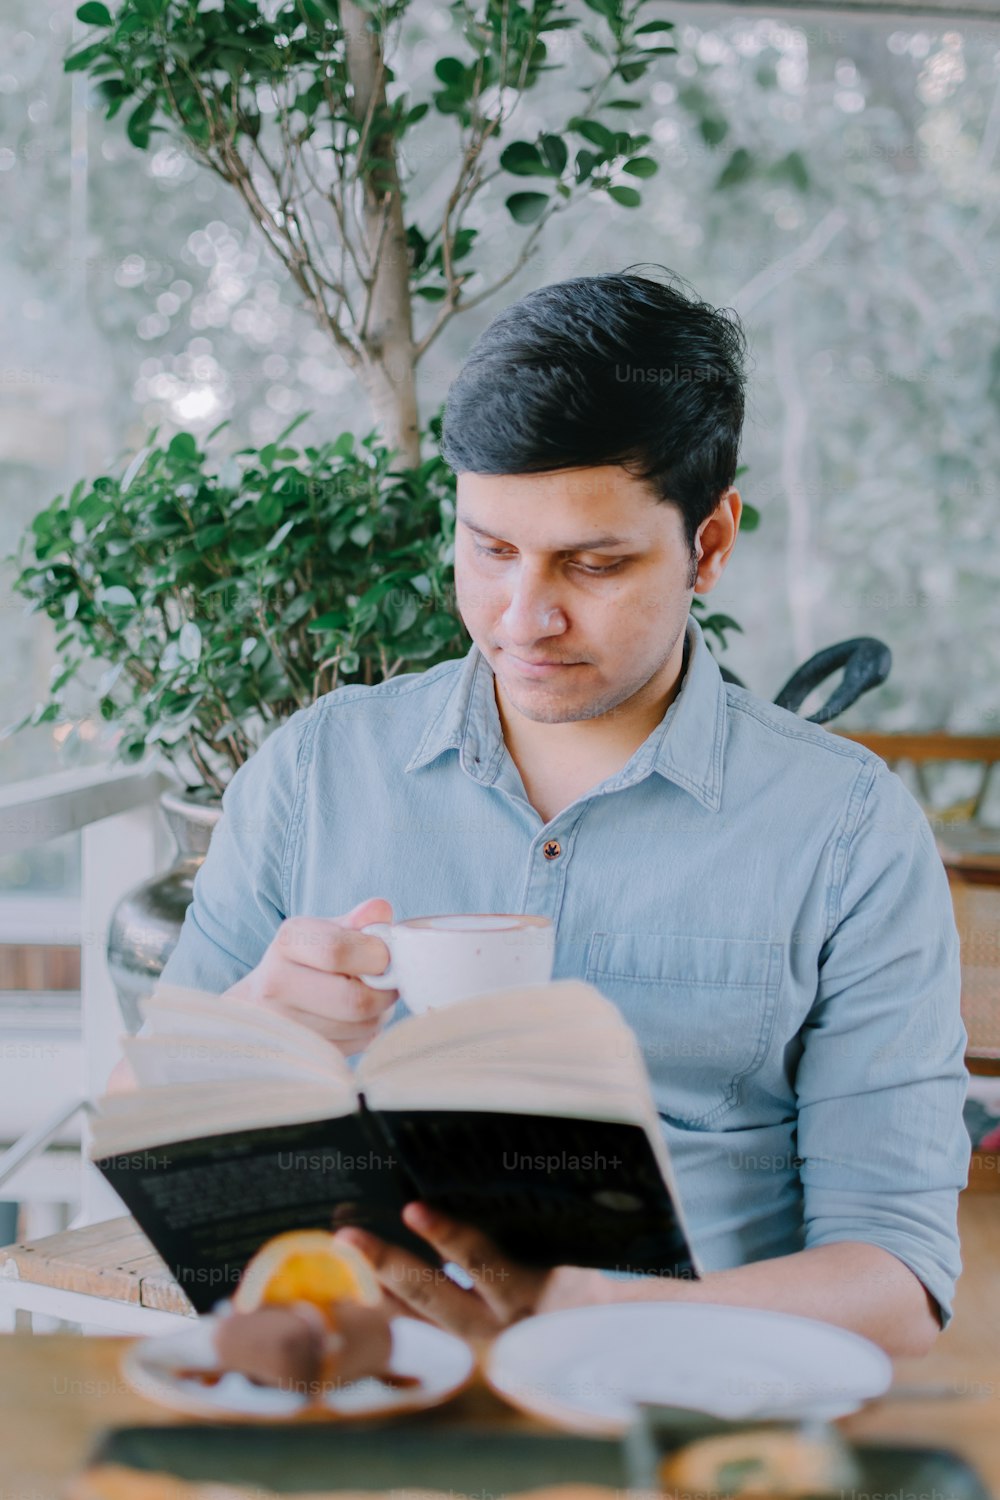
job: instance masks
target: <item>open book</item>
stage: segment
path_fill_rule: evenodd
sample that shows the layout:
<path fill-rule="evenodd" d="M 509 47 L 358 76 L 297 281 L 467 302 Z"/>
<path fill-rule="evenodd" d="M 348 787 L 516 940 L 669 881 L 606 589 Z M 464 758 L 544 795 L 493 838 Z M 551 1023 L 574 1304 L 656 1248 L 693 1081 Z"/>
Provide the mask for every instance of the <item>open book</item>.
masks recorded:
<path fill-rule="evenodd" d="M 244 1002 L 162 983 L 144 1006 L 148 1033 L 123 1041 L 140 1089 L 103 1098 L 92 1127 L 91 1155 L 200 1312 L 232 1294 L 243 1266 L 264 1240 L 289 1229 L 359 1225 L 434 1262 L 434 1251 L 401 1223 L 402 1206 L 417 1199 L 486 1233 L 513 1259 L 542 1267 L 563 1264 L 693 1277 L 698 1275 L 639 1045 L 614 1005 L 588 983 L 560 980 L 498 992 L 397 1022 L 375 1039 L 353 1068 L 334 1045 L 294 1021 Z"/>

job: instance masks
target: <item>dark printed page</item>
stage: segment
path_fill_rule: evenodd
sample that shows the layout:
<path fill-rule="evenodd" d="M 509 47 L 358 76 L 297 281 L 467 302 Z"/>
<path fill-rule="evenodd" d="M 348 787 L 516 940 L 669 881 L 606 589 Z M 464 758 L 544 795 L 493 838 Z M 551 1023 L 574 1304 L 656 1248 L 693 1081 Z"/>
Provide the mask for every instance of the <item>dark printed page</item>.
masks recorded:
<path fill-rule="evenodd" d="M 483 1231 L 513 1258 L 535 1265 L 571 1264 L 611 1270 L 694 1276 L 698 1275 L 683 1228 L 650 1140 L 641 1125 L 531 1114 L 410 1109 L 404 1112 L 379 1111 L 383 1129 L 426 1203 Z"/>
<path fill-rule="evenodd" d="M 174 1143 L 98 1160 L 97 1165 L 139 1223 L 198 1312 L 207 1312 L 218 1300 L 231 1296 L 246 1262 L 266 1240 L 293 1229 L 333 1229 L 347 1224 L 358 1225 L 421 1253 L 428 1247 L 405 1229 L 400 1220 L 401 1207 L 415 1196 L 398 1158 L 386 1149 L 382 1135 L 358 1114 L 328 1120 L 278 1126 Z"/>

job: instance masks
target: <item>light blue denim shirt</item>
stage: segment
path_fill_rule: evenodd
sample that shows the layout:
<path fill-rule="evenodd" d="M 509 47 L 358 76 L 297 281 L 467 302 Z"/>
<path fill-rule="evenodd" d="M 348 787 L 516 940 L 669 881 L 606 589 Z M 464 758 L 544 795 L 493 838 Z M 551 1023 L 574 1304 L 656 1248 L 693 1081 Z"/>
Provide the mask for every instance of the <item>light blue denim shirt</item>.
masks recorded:
<path fill-rule="evenodd" d="M 257 964 L 286 915 L 337 916 L 373 895 L 390 900 L 395 918 L 459 911 L 540 912 L 557 924 L 555 978 L 583 977 L 615 1002 L 641 1041 L 696 1251 L 709 1272 L 847 1239 L 879 1244 L 910 1267 L 935 1297 L 947 1323 L 960 1262 L 956 1224 L 957 1192 L 966 1183 L 970 1144 L 961 1116 L 966 1087 L 958 940 L 947 881 L 926 817 L 898 777 L 875 754 L 725 682 L 693 617 L 683 686 L 662 720 L 622 768 L 543 824 L 502 738 L 491 670 L 480 652 L 374 686 L 345 686 L 325 696 L 277 729 L 232 781 L 166 979 L 220 993 Z"/>

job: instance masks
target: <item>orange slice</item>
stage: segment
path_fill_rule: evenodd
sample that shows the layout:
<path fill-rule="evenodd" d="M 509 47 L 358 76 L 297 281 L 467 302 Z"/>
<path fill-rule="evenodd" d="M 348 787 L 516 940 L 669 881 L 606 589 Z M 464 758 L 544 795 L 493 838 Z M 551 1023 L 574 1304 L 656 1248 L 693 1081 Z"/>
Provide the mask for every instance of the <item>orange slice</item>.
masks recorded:
<path fill-rule="evenodd" d="M 366 1306 L 377 1306 L 382 1300 L 380 1284 L 370 1263 L 355 1247 L 335 1240 L 333 1235 L 321 1230 L 299 1230 L 278 1235 L 262 1245 L 244 1269 L 232 1300 L 236 1312 L 249 1312 L 261 1307 L 306 1302 L 322 1308 L 339 1301 L 348 1301 Z"/>

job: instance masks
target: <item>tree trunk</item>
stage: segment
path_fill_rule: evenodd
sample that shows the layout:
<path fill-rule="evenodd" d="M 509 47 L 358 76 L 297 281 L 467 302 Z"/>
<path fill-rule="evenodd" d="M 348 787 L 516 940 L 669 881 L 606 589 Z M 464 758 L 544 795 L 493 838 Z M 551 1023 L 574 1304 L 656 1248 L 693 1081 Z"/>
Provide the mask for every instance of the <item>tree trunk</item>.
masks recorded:
<path fill-rule="evenodd" d="M 363 225 L 369 256 L 376 258 L 375 279 L 364 325 L 359 331 L 365 358 L 357 374 L 368 396 L 384 443 L 398 450 L 401 460 L 410 467 L 420 463 L 420 437 L 416 390 L 409 272 L 402 201 L 393 136 L 384 134 L 370 139 L 368 155 L 381 159 L 366 170 L 364 182 Z M 348 72 L 354 92 L 350 108 L 362 129 L 370 111 L 386 108 L 384 77 L 381 67 L 380 39 L 370 28 L 370 15 L 353 0 L 341 0 L 340 14 L 345 36 Z"/>

